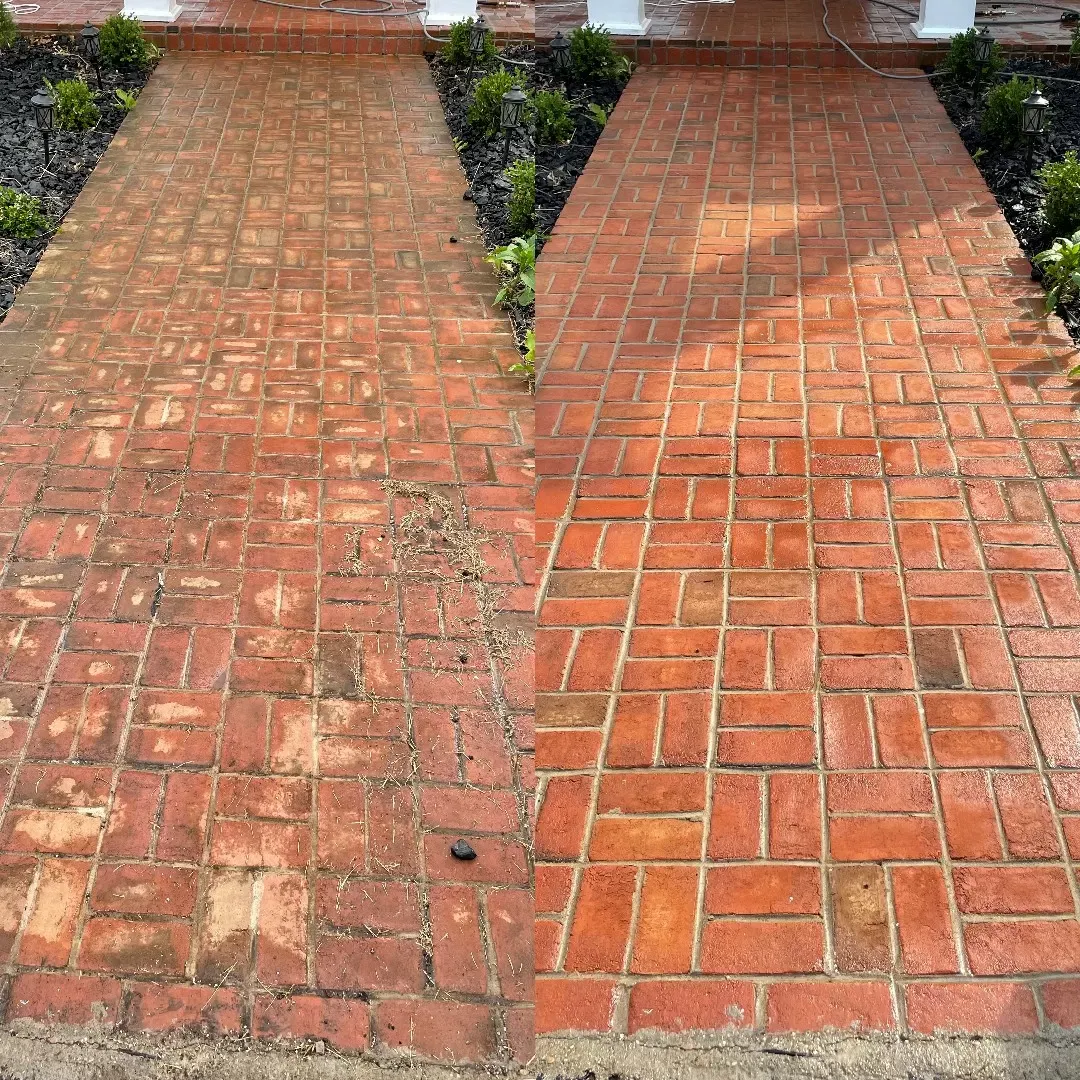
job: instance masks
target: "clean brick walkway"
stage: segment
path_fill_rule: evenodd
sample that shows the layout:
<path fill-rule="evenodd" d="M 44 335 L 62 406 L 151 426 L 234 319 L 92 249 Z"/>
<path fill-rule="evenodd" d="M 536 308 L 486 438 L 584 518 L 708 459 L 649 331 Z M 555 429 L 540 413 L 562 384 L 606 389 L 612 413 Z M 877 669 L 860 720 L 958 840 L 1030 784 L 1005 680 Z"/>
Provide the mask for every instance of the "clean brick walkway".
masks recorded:
<path fill-rule="evenodd" d="M 537 708 L 542 795 L 537 828 L 537 1029 L 819 1028 L 824 1026 L 1018 1032 L 1080 1021 L 1080 925 L 1074 860 L 1080 857 L 1080 628 L 1077 392 L 1060 373 L 1077 359 L 1060 326 L 1041 317 L 1041 294 L 992 198 L 928 85 L 832 71 L 642 69 L 629 85 L 540 262 L 538 338 L 549 360 L 540 384 L 538 542 L 551 548 L 541 612 Z"/>
<path fill-rule="evenodd" d="M 483 1060 L 530 1054 L 532 981 L 526 756 L 531 747 L 528 567 L 532 548 L 531 400 L 505 369 L 518 358 L 474 238 L 473 209 L 423 60 L 166 58 L 0 331 L 0 542 L 0 750 L 6 795 L 0 827 L 0 936 L 7 1017 L 324 1038 L 346 1051 L 409 1049 L 425 1057 Z M 450 842 L 465 834 L 480 856 L 471 863 L 450 858 Z"/>

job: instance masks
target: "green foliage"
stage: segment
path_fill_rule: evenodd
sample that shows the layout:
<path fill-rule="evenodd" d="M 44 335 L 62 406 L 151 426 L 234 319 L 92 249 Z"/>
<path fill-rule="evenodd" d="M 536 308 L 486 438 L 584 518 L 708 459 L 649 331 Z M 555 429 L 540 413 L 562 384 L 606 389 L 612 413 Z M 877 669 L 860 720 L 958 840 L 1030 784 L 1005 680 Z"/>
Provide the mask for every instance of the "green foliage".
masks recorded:
<path fill-rule="evenodd" d="M 511 180 L 511 190 L 508 202 L 508 225 L 516 232 L 521 232 L 532 226 L 535 211 L 536 193 L 536 164 L 534 160 L 518 159 L 506 171 L 506 176 Z"/>
<path fill-rule="evenodd" d="M 1046 309 L 1048 313 L 1055 311 L 1058 307 L 1080 297 L 1080 230 L 1069 237 L 1061 237 L 1055 241 L 1051 248 L 1036 255 L 1034 261 L 1044 271 L 1044 283 L 1047 287 Z"/>
<path fill-rule="evenodd" d="M 141 25 L 137 17 L 117 13 L 106 19 L 101 28 L 99 42 L 102 62 L 108 66 L 121 70 L 145 70 L 150 64 L 157 52 L 143 36 Z"/>
<path fill-rule="evenodd" d="M 984 81 L 992 80 L 1003 67 L 1005 62 L 1003 52 L 999 44 L 995 42 L 992 48 L 989 62 L 981 70 L 975 59 L 977 31 L 973 28 L 964 33 L 951 38 L 949 50 L 942 65 L 953 81 L 962 84 L 972 84 L 978 78 Z"/>
<path fill-rule="evenodd" d="M 2 0 L 0 0 L 0 49 L 6 49 L 13 45 L 18 35 L 16 25 L 12 13 Z"/>
<path fill-rule="evenodd" d="M 56 125 L 58 129 L 70 131 L 85 131 L 94 126 L 100 118 L 100 112 L 94 102 L 93 95 L 86 83 L 80 80 L 63 80 L 55 84 L 49 83 L 46 79 L 46 85 L 52 93 L 56 103 L 55 108 Z"/>
<path fill-rule="evenodd" d="M 518 75 L 512 75 L 504 68 L 500 67 L 477 82 L 468 111 L 468 121 L 472 127 L 487 137 L 493 137 L 499 131 L 502 95 L 515 86 L 524 88 L 522 77 Z"/>
<path fill-rule="evenodd" d="M 1054 233 L 1060 235 L 1070 234 L 1080 227 L 1080 161 L 1076 151 L 1069 151 L 1061 160 L 1045 164 L 1038 174 L 1045 192 L 1043 212 L 1048 228 Z"/>
<path fill-rule="evenodd" d="M 1036 89 L 1033 78 L 1014 76 L 1008 82 L 993 87 L 986 96 L 986 103 L 980 126 L 984 136 L 995 141 L 1005 148 L 1013 147 L 1022 137 L 1023 101 Z"/>
<path fill-rule="evenodd" d="M 532 103 L 536 119 L 536 138 L 541 143 L 564 143 L 573 136 L 575 128 L 568 101 L 561 91 L 539 91 L 533 96 Z"/>
<path fill-rule="evenodd" d="M 569 37 L 571 70 L 579 78 L 615 78 L 621 71 L 618 55 L 612 45 L 610 32 L 600 26 L 588 23 L 573 30 Z"/>
<path fill-rule="evenodd" d="M 513 239 L 508 245 L 496 248 L 485 260 L 496 268 L 503 280 L 503 286 L 496 295 L 496 302 L 506 306 L 513 304 L 523 307 L 529 306 L 535 299 L 536 234 Z"/>
<path fill-rule="evenodd" d="M 126 113 L 130 112 L 134 109 L 137 101 L 137 92 L 130 92 L 120 88 L 115 88 L 115 95 L 118 106 Z"/>
<path fill-rule="evenodd" d="M 588 104 L 588 112 L 591 119 L 601 128 L 605 127 L 610 115 L 606 109 L 595 103 Z"/>
<path fill-rule="evenodd" d="M 16 191 L 12 188 L 0 185 L 0 236 L 10 239 L 24 239 L 34 237 L 49 227 L 50 222 L 41 209 L 40 200 Z"/>
<path fill-rule="evenodd" d="M 1070 56 L 1074 58 L 1080 57 L 1080 24 L 1073 28 L 1070 50 Z"/>
<path fill-rule="evenodd" d="M 530 329 L 525 332 L 524 347 L 524 352 L 520 362 L 508 368 L 511 373 L 523 376 L 532 384 L 535 378 L 535 356 L 536 346 L 534 330 Z"/>
<path fill-rule="evenodd" d="M 449 63 L 458 67 L 467 67 L 474 61 L 470 49 L 470 30 L 475 22 L 471 17 L 451 24 L 449 31 L 449 40 L 442 50 L 442 54 Z M 489 30 L 485 35 L 484 46 L 478 59 L 480 63 L 493 59 L 497 53 L 493 35 Z"/>

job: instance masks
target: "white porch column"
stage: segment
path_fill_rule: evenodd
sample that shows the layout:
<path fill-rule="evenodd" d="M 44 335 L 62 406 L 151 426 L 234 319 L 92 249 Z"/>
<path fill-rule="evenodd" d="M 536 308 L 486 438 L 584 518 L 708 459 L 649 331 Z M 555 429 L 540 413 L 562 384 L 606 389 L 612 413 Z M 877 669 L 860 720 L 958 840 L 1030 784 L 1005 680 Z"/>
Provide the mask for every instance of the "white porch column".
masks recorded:
<path fill-rule="evenodd" d="M 165 23 L 174 21 L 180 14 L 183 8 L 173 0 L 125 0 L 123 8 L 123 15 L 134 17 L 143 22 Z"/>
<path fill-rule="evenodd" d="M 910 24 L 916 36 L 925 39 L 941 39 L 964 33 L 974 26 L 976 0 L 920 0 L 920 13 L 918 22 Z"/>
<path fill-rule="evenodd" d="M 477 7 L 476 0 L 427 0 L 427 7 L 423 19 L 426 26 L 433 27 L 445 27 L 462 20 L 477 18 Z"/>
<path fill-rule="evenodd" d="M 588 0 L 587 10 L 589 23 L 602 26 L 615 36 L 645 36 L 651 21 L 645 15 L 644 0 Z"/>

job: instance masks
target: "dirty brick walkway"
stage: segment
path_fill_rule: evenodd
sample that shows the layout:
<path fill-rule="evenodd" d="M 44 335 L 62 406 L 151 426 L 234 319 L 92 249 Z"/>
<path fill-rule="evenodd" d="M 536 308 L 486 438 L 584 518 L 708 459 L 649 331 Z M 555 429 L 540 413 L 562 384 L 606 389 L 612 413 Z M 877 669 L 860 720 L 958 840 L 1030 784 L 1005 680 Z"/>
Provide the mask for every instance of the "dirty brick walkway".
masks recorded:
<path fill-rule="evenodd" d="M 537 826 L 537 1029 L 863 1028 L 1021 1032 L 1080 1022 L 1080 926 L 1074 861 L 1080 856 L 1080 617 L 1076 391 L 1059 373 L 1077 360 L 1059 324 L 1050 324 L 1009 230 L 929 86 L 833 71 L 642 69 L 630 83 L 540 262 L 538 339 L 549 354 L 540 387 L 538 541 L 551 549 L 541 609 L 537 704 L 542 797 Z"/>
<path fill-rule="evenodd" d="M 0 937 L 8 1017 L 325 1039 L 343 1051 L 400 1051 L 459 1061 L 528 1056 L 531 1030 L 531 933 L 526 756 L 531 750 L 528 567 L 532 548 L 531 401 L 506 370 L 517 358 L 477 242 L 448 243 L 476 231 L 454 150 L 423 60 L 172 58 L 165 59 L 0 332 L 0 541 L 0 750 L 6 795 L 0 827 Z M 449 844 L 466 836 L 479 858 L 455 861 Z"/>

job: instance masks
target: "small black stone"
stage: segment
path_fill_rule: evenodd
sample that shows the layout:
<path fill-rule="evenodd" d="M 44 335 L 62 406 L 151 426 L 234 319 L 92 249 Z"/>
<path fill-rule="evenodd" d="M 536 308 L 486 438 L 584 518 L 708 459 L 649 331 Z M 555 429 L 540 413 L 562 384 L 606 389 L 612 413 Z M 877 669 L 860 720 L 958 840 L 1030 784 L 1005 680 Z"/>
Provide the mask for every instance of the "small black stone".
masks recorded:
<path fill-rule="evenodd" d="M 472 201 L 473 197 L 471 190 L 467 189 L 466 190 L 463 195 L 463 201 Z"/>
<path fill-rule="evenodd" d="M 449 237 L 449 241 L 451 244 L 455 244 L 458 242 L 458 238 L 456 236 L 452 235 Z"/>
<path fill-rule="evenodd" d="M 450 849 L 453 856 L 458 859 L 464 861 L 471 861 L 477 857 L 477 853 L 465 839 L 459 839 L 452 844 Z"/>

